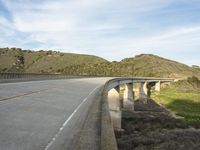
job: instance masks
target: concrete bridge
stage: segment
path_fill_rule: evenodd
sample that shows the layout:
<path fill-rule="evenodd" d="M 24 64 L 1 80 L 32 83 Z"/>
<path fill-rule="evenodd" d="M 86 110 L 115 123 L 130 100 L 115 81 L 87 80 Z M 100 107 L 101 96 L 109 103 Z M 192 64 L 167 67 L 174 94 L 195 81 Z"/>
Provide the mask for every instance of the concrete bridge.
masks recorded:
<path fill-rule="evenodd" d="M 2 83 L 1 82 L 0 87 L 0 149 L 7 150 L 52 150 L 81 149 L 85 150 L 90 149 L 96 150 L 101 149 L 108 150 L 117 149 L 116 142 L 114 134 L 114 130 L 121 130 L 121 110 L 124 109 L 134 111 L 134 97 L 136 97 L 144 103 L 146 103 L 152 88 L 155 88 L 159 93 L 161 84 L 168 84 L 169 82 L 173 82 L 173 79 L 134 77 L 136 78 L 107 78 L 103 77 L 99 78 L 77 78 L 63 79 L 45 80 L 44 76 L 38 81 Z M 4 82 L 2 77 L 0 81 Z"/>
<path fill-rule="evenodd" d="M 140 77 L 136 78 L 117 78 L 109 80 L 106 84 L 104 90 L 104 98 L 107 99 L 108 105 L 110 112 L 112 120 L 113 125 L 115 129 L 121 129 L 121 109 L 123 109 L 133 111 L 134 109 L 134 97 L 136 97 L 137 96 L 139 100 L 143 102 L 144 104 L 147 103 L 147 99 L 151 97 L 150 96 L 152 88 L 156 89 L 155 90 L 155 91 L 160 92 L 161 88 L 161 84 L 169 84 L 169 83 L 174 81 L 173 79 L 157 78 L 149 78 Z M 120 90 L 123 86 L 123 93 L 121 93 L 122 95 L 120 100 Z M 135 83 L 137 86 L 133 87 Z"/>

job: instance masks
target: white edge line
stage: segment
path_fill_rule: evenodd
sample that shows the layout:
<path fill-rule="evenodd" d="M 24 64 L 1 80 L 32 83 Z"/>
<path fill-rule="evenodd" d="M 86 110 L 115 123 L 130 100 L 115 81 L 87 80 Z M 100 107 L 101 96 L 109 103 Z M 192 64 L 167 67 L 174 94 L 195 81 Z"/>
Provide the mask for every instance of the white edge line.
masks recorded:
<path fill-rule="evenodd" d="M 47 145 L 44 150 L 48 150 L 53 143 L 56 139 L 60 133 L 61 133 L 64 128 L 74 115 L 79 109 L 82 105 L 88 98 L 96 89 L 100 87 L 101 86 L 96 86 L 98 87 L 94 87 L 96 88 L 92 90 L 87 96 L 78 106 L 73 112 L 62 125 L 59 129 L 57 133 L 55 135 Z"/>

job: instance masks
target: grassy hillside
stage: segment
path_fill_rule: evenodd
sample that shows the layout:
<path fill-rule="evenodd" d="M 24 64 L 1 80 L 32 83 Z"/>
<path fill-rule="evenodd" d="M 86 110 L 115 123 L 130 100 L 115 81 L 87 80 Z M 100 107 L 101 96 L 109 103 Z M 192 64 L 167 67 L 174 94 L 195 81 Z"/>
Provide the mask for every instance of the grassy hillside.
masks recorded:
<path fill-rule="evenodd" d="M 26 72 L 52 72 L 50 73 L 60 72 L 60 70 L 66 67 L 66 66 L 84 64 L 82 63 L 90 64 L 94 64 L 103 62 L 107 62 L 105 59 L 95 56 L 79 54 L 65 53 L 56 52 L 48 51 L 47 52 L 43 51 L 41 52 L 24 52 L 25 64 L 24 68 Z M 30 58 L 32 59 L 29 59 Z"/>
<path fill-rule="evenodd" d="M 24 62 L 23 51 L 22 53 L 21 49 L 16 48 L 11 49 L 7 48 L 1 48 L 0 51 L 0 71 L 3 72 L 23 72 Z"/>
<path fill-rule="evenodd" d="M 119 62 L 113 61 L 115 62 L 102 62 L 104 63 L 86 65 L 84 64 L 78 65 L 68 66 L 61 71 L 68 74 L 79 74 L 98 75 L 119 76 L 138 76 L 167 77 L 186 78 L 190 76 L 196 75 L 196 76 L 200 77 L 200 71 L 184 64 L 183 64 L 170 60 L 164 58 L 149 54 L 143 54 L 130 58 L 123 59 L 123 60 Z"/>
<path fill-rule="evenodd" d="M 167 77 L 186 78 L 194 75 L 200 77 L 200 72 L 199 68 L 193 68 L 183 64 L 170 60 L 157 56 L 149 54 L 143 54 L 135 56 L 136 57 L 126 58 L 121 61 L 117 62 L 117 61 L 110 62 L 102 58 L 96 56 L 77 54 L 56 52 L 56 51 L 36 51 L 23 50 L 15 48 L 2 48 L 0 51 L 0 71 L 7 72 L 26 72 L 49 73 L 62 73 L 70 75 L 87 75 L 110 76 L 144 76 L 163 77 Z"/>
<path fill-rule="evenodd" d="M 51 73 L 55 73 L 59 72 L 64 68 L 71 65 L 88 64 L 95 64 L 104 62 L 108 62 L 104 59 L 96 56 L 79 54 L 65 53 L 58 52 L 54 51 L 36 51 L 38 52 L 27 50 L 23 50 L 15 48 L 10 48 L 12 49 L 6 48 L 1 48 L 0 51 L 0 71 L 7 72 L 31 72 L 44 73 L 42 72 Z M 22 56 L 23 62 L 23 63 L 19 61 L 19 57 L 20 59 Z"/>
<path fill-rule="evenodd" d="M 161 104 L 165 105 L 168 108 L 176 112 L 176 114 L 185 118 L 185 120 L 188 124 L 200 127 L 200 81 L 195 77 L 191 77 L 193 78 L 189 78 L 186 80 L 179 81 L 172 84 L 168 88 L 164 89 L 162 89 L 160 94 L 158 95 L 153 95 L 153 98 L 158 102 Z"/>
<path fill-rule="evenodd" d="M 156 76 L 171 77 L 182 77 L 191 76 L 197 74 L 200 76 L 200 72 L 199 72 L 188 66 L 184 64 L 171 60 L 166 59 L 164 58 L 149 54 L 150 55 L 145 54 L 141 54 L 133 58 L 129 58 L 122 60 L 122 63 L 131 63 L 138 74 L 146 74 L 151 73 L 148 75 L 152 76 Z M 142 70 L 140 69 L 143 68 Z"/>

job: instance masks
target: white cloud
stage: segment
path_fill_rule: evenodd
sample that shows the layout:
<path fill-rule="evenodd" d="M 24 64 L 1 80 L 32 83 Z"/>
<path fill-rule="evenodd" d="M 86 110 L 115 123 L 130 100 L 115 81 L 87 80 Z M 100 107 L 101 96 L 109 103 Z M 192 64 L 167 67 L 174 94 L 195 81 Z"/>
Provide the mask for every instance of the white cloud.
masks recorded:
<path fill-rule="evenodd" d="M 188 2 L 185 0 L 150 0 L 146 1 L 138 0 L 117 0 L 57 0 L 46 0 L 42 1 L 36 0 L 2 0 L 13 16 L 13 22 L 10 22 L 0 17 L 0 23 L 9 28 L 7 29 L 0 26 L 0 30 L 6 31 L 6 37 L 18 38 L 17 42 L 12 40 L 8 42 L 7 38 L 1 37 L 0 39 L 5 44 L 3 45 L 10 44 L 33 49 L 60 49 L 64 51 L 86 53 L 99 55 L 111 60 L 116 59 L 120 59 L 131 55 L 132 56 L 139 53 L 154 53 L 168 56 L 172 56 L 163 51 L 169 50 L 172 53 L 187 52 L 189 49 L 195 51 L 200 47 L 199 41 L 200 27 L 198 24 L 184 25 L 180 26 L 175 24 L 168 27 L 162 28 L 162 25 L 152 26 L 159 20 L 153 20 L 153 25 L 152 22 L 148 21 L 148 15 L 154 13 L 159 14 L 159 11 L 171 5 L 176 2 Z M 19 38 L 18 33 L 26 34 L 27 38 Z M 36 46 L 31 43 L 34 42 L 38 42 L 42 44 Z M 200 64 L 199 60 L 196 62 Z"/>

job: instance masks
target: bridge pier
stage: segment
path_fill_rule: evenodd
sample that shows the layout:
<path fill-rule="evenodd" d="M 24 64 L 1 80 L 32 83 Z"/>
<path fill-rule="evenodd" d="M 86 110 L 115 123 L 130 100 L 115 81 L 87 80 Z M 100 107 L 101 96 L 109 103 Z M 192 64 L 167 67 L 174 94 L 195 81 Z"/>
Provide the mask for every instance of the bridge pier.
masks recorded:
<path fill-rule="evenodd" d="M 133 93 L 133 84 L 131 83 L 127 83 L 129 84 L 125 84 L 125 88 L 123 98 L 123 108 L 126 110 L 132 110 L 130 111 L 134 110 L 134 106 Z"/>
<path fill-rule="evenodd" d="M 143 102 L 145 105 L 147 103 L 148 95 L 148 93 L 147 82 L 141 82 L 139 85 L 139 100 Z"/>
<path fill-rule="evenodd" d="M 120 89 L 119 86 L 116 87 L 108 91 L 108 95 L 107 96 L 109 109 L 111 117 L 111 119 L 113 126 L 115 130 L 121 130 L 121 116 L 120 101 L 120 97 L 119 93 Z"/>
<path fill-rule="evenodd" d="M 159 81 L 155 83 L 155 91 L 160 92 L 161 86 L 161 81 Z"/>

